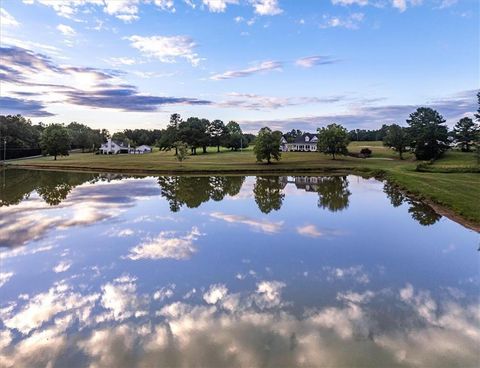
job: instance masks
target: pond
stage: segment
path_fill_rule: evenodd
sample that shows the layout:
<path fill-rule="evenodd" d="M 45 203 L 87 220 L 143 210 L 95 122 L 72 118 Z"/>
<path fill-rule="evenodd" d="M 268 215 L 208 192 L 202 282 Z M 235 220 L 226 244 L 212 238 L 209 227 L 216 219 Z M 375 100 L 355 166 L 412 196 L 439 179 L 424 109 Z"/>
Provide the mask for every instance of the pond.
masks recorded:
<path fill-rule="evenodd" d="M 388 366 L 471 367 L 479 363 L 478 345 L 480 340 L 478 234 L 434 212 L 430 207 L 406 196 L 387 183 L 357 176 L 186 176 L 134 177 L 122 175 L 34 171 L 8 169 L 0 174 L 0 365 L 7 367 L 167 367 L 205 367 Z"/>

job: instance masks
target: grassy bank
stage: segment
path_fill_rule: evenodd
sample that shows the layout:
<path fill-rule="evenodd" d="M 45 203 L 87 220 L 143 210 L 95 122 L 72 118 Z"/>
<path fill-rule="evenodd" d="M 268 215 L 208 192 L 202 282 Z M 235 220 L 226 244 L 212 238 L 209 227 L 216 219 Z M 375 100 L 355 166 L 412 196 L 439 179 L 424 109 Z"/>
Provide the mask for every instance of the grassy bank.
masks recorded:
<path fill-rule="evenodd" d="M 479 168 L 473 153 L 449 152 L 440 160 L 429 166 L 427 172 L 416 171 L 417 164 L 410 155 L 406 155 L 406 160 L 399 160 L 395 152 L 382 146 L 381 142 L 352 142 L 349 148 L 350 152 L 358 152 L 361 148 L 368 147 L 373 151 L 372 157 L 368 159 L 345 157 L 333 160 L 328 156 L 316 153 L 284 153 L 280 162 L 269 165 L 256 163 L 251 148 L 241 152 L 223 151 L 217 154 L 215 148 L 210 148 L 208 153 L 190 157 L 180 165 L 170 152 L 158 152 L 142 155 L 119 155 L 107 156 L 88 153 L 76 153 L 66 157 L 59 157 L 56 162 L 50 157 L 45 157 L 9 163 L 10 165 L 34 168 L 74 170 L 105 171 L 152 174 L 175 173 L 211 173 L 215 172 L 234 173 L 269 173 L 322 172 L 338 171 L 361 172 L 384 176 L 408 192 L 442 206 L 475 227 L 480 229 L 480 174 L 473 172 Z"/>

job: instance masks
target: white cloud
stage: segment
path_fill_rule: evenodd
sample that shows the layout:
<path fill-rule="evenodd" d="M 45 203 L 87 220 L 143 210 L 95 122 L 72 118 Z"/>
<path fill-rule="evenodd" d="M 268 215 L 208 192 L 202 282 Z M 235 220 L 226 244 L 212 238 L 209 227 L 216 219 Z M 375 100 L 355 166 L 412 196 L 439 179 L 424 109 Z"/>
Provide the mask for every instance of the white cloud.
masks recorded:
<path fill-rule="evenodd" d="M 197 53 L 194 52 L 196 45 L 194 41 L 190 38 L 185 36 L 154 36 L 146 37 L 135 35 L 126 38 L 131 42 L 131 46 L 137 49 L 146 56 L 155 58 L 162 62 L 169 63 L 174 63 L 179 57 L 187 60 L 194 66 L 198 65 L 200 59 Z"/>
<path fill-rule="evenodd" d="M 144 314 L 146 312 L 140 310 L 141 302 L 136 293 L 136 283 L 135 285 L 136 278 L 127 275 L 118 278 L 102 286 L 101 304 L 106 309 L 110 311 L 103 316 L 100 316 L 99 320 L 105 319 L 122 320 L 134 316 L 138 317 Z"/>
<path fill-rule="evenodd" d="M 457 4 L 458 2 L 458 0 L 442 0 L 438 8 L 440 9 L 444 9 L 452 6 Z"/>
<path fill-rule="evenodd" d="M 193 0 L 183 0 L 185 4 L 186 4 L 192 8 L 193 9 L 197 8 L 196 7 L 196 5 Z"/>
<path fill-rule="evenodd" d="M 296 228 L 298 234 L 305 236 L 312 237 L 321 237 L 338 236 L 343 234 L 343 232 L 339 230 L 331 229 L 318 229 L 315 225 L 311 224 L 308 224 L 304 226 L 300 226 Z"/>
<path fill-rule="evenodd" d="M 172 0 L 153 0 L 153 2 L 155 5 L 163 10 L 169 11 L 173 13 L 177 11 L 176 10 L 174 6 L 174 1 Z"/>
<path fill-rule="evenodd" d="M 46 292 L 38 294 L 32 297 L 22 309 L 14 315 L 2 316 L 5 326 L 11 329 L 16 329 L 23 334 L 27 334 L 31 331 L 38 328 L 55 316 L 60 313 L 68 311 L 77 311 L 79 319 L 85 323 L 91 313 L 96 300 L 98 299 L 99 295 L 95 294 L 83 296 L 81 294 L 72 292 L 71 287 L 67 284 L 63 282 L 56 284 Z"/>
<path fill-rule="evenodd" d="M 253 110 L 260 110 L 284 108 L 290 106 L 324 103 L 334 103 L 339 101 L 339 97 L 335 96 L 322 98 L 314 97 L 290 97 L 268 96 L 264 96 L 253 94 L 237 93 L 233 92 L 228 94 L 228 99 L 218 102 L 218 106 L 230 108 L 243 108 Z"/>
<path fill-rule="evenodd" d="M 256 293 L 252 295 L 252 299 L 257 305 L 260 309 L 278 307 L 282 305 L 281 294 L 282 290 L 286 285 L 285 283 L 278 281 L 262 281 L 257 284 L 257 288 Z"/>
<path fill-rule="evenodd" d="M 392 0 L 392 5 L 393 7 L 398 9 L 401 12 L 405 11 L 407 7 L 407 1 L 405 0 Z"/>
<path fill-rule="evenodd" d="M 331 0 L 332 4 L 335 5 L 339 5 L 346 6 L 356 4 L 354 5 L 364 6 L 368 4 L 368 0 Z"/>
<path fill-rule="evenodd" d="M 333 64 L 339 62 L 339 60 L 335 59 L 330 58 L 332 57 L 326 56 L 310 56 L 306 57 L 300 58 L 295 61 L 295 64 L 300 67 L 309 68 L 320 65 L 324 65 Z"/>
<path fill-rule="evenodd" d="M 422 4 L 423 2 L 423 0 L 392 0 L 392 6 L 397 9 L 401 12 L 404 12 L 407 8 L 409 6 L 417 6 Z"/>
<path fill-rule="evenodd" d="M 0 287 L 1 287 L 8 282 L 11 277 L 13 276 L 13 272 L 0 272 Z"/>
<path fill-rule="evenodd" d="M 55 273 L 59 273 L 67 271 L 71 266 L 72 263 L 69 261 L 62 261 L 56 265 L 53 269 L 53 270 Z"/>
<path fill-rule="evenodd" d="M 46 6 L 51 7 L 59 16 L 71 19 L 87 6 L 100 6 L 105 13 L 115 17 L 127 23 L 139 19 L 139 5 L 142 3 L 150 4 L 152 3 L 159 8 L 166 11 L 175 12 L 174 1 L 172 0 L 24 0 L 24 3 L 29 4 L 37 3 Z"/>
<path fill-rule="evenodd" d="M 246 225 L 256 230 L 269 234 L 277 233 L 282 229 L 284 222 L 282 221 L 277 222 L 273 222 L 265 220 L 259 220 L 252 218 L 244 216 L 235 215 L 231 215 L 220 212 L 214 212 L 210 214 L 211 217 L 216 219 L 225 221 L 229 223 L 236 223 Z"/>
<path fill-rule="evenodd" d="M 75 36 L 76 34 L 75 30 L 71 27 L 67 25 L 61 24 L 60 23 L 57 27 L 56 26 L 57 30 L 61 32 L 64 36 L 71 37 Z"/>
<path fill-rule="evenodd" d="M 260 15 L 276 15 L 280 14 L 284 11 L 279 7 L 278 0 L 251 0 L 251 2 L 254 8 L 255 12 L 256 13 Z"/>
<path fill-rule="evenodd" d="M 236 78 L 245 77 L 259 73 L 262 73 L 275 70 L 280 72 L 282 69 L 282 63 L 277 61 L 264 61 L 257 65 L 247 68 L 239 70 L 227 71 L 223 73 L 214 75 L 209 79 L 218 80 L 231 79 Z"/>
<path fill-rule="evenodd" d="M 144 242 L 130 249 L 130 253 L 125 257 L 132 260 L 147 259 L 155 260 L 169 258 L 179 260 L 189 259 L 196 251 L 196 247 L 194 246 L 194 242 L 201 234 L 197 228 L 193 227 L 190 232 L 183 236 L 175 236 L 176 232 L 170 232 L 166 231 L 160 232 L 158 236 L 154 238 L 148 238 L 144 240 Z"/>
<path fill-rule="evenodd" d="M 153 299 L 156 300 L 162 301 L 168 298 L 171 298 L 174 294 L 175 284 L 173 284 L 168 287 L 163 287 L 159 290 L 156 291 L 153 295 Z"/>
<path fill-rule="evenodd" d="M 358 29 L 359 25 L 364 19 L 364 13 L 353 13 L 345 17 L 337 16 L 323 15 L 323 23 L 319 26 L 322 28 L 339 28 L 354 29 Z"/>
<path fill-rule="evenodd" d="M 20 23 L 9 13 L 3 8 L 0 8 L 0 25 L 6 27 L 16 27 L 20 26 Z"/>
<path fill-rule="evenodd" d="M 130 22 L 138 19 L 138 6 L 139 0 L 104 0 L 105 3 L 104 10 L 107 14 L 112 15 L 126 22 Z"/>
<path fill-rule="evenodd" d="M 208 8 L 210 12 L 224 12 L 226 9 L 228 4 L 238 4 L 238 0 L 202 0 L 203 4 Z"/>
<path fill-rule="evenodd" d="M 107 59 L 105 59 L 105 63 L 106 62 L 113 66 L 128 65 L 134 65 L 136 62 L 136 60 L 132 58 L 126 57 L 111 57 Z"/>
<path fill-rule="evenodd" d="M 297 233 L 301 235 L 312 237 L 320 237 L 326 234 L 324 234 L 315 227 L 315 225 L 309 224 L 311 225 L 306 225 L 301 227 L 297 227 Z"/>
<path fill-rule="evenodd" d="M 327 280 L 331 281 L 338 280 L 352 280 L 360 284 L 366 284 L 370 282 L 370 279 L 367 273 L 364 271 L 362 265 L 354 266 L 345 268 L 341 268 L 323 267 L 328 273 Z"/>
<path fill-rule="evenodd" d="M 226 296 L 228 292 L 228 288 L 223 284 L 215 284 L 210 286 L 209 290 L 205 293 L 204 292 L 203 299 L 209 304 L 215 304 Z"/>

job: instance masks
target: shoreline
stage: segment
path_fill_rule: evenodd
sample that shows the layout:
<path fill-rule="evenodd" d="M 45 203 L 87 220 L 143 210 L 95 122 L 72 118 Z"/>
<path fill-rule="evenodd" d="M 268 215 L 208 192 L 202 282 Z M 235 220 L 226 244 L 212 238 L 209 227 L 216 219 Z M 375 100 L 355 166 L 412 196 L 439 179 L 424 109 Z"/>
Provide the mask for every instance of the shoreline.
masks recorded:
<path fill-rule="evenodd" d="M 280 168 L 265 164 L 254 170 L 242 168 L 234 169 L 210 169 L 200 170 L 182 169 L 178 170 L 152 169 L 134 169 L 130 168 L 126 169 L 118 168 L 88 167 L 69 165 L 50 165 L 46 164 L 36 165 L 7 164 L 2 168 L 7 169 L 44 170 L 49 171 L 72 172 L 97 173 L 115 173 L 119 174 L 144 176 L 157 175 L 199 176 L 214 175 L 273 175 L 277 174 L 308 175 L 327 175 L 331 174 L 338 175 L 342 174 L 349 175 L 349 174 L 363 176 L 372 177 L 382 181 L 387 180 L 393 184 L 407 196 L 421 201 L 428 205 L 437 213 L 475 232 L 480 233 L 480 223 L 464 217 L 446 205 L 438 202 L 427 196 L 413 192 L 412 190 L 401 184 L 386 170 L 380 169 L 373 169 L 366 167 L 337 167 L 333 166 L 318 168 Z"/>

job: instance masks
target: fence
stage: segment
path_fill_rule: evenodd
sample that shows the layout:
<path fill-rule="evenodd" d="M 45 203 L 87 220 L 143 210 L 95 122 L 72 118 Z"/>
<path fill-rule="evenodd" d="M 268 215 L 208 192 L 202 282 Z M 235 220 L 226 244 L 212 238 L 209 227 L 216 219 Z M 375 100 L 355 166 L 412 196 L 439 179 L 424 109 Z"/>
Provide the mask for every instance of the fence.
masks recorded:
<path fill-rule="evenodd" d="M 8 145 L 5 153 L 3 145 L 4 144 L 0 145 L 0 160 L 2 160 L 2 162 L 5 158 L 6 160 L 40 155 L 42 154 L 41 149 L 36 148 L 8 148 Z M 4 159 L 4 151 L 6 156 Z"/>

